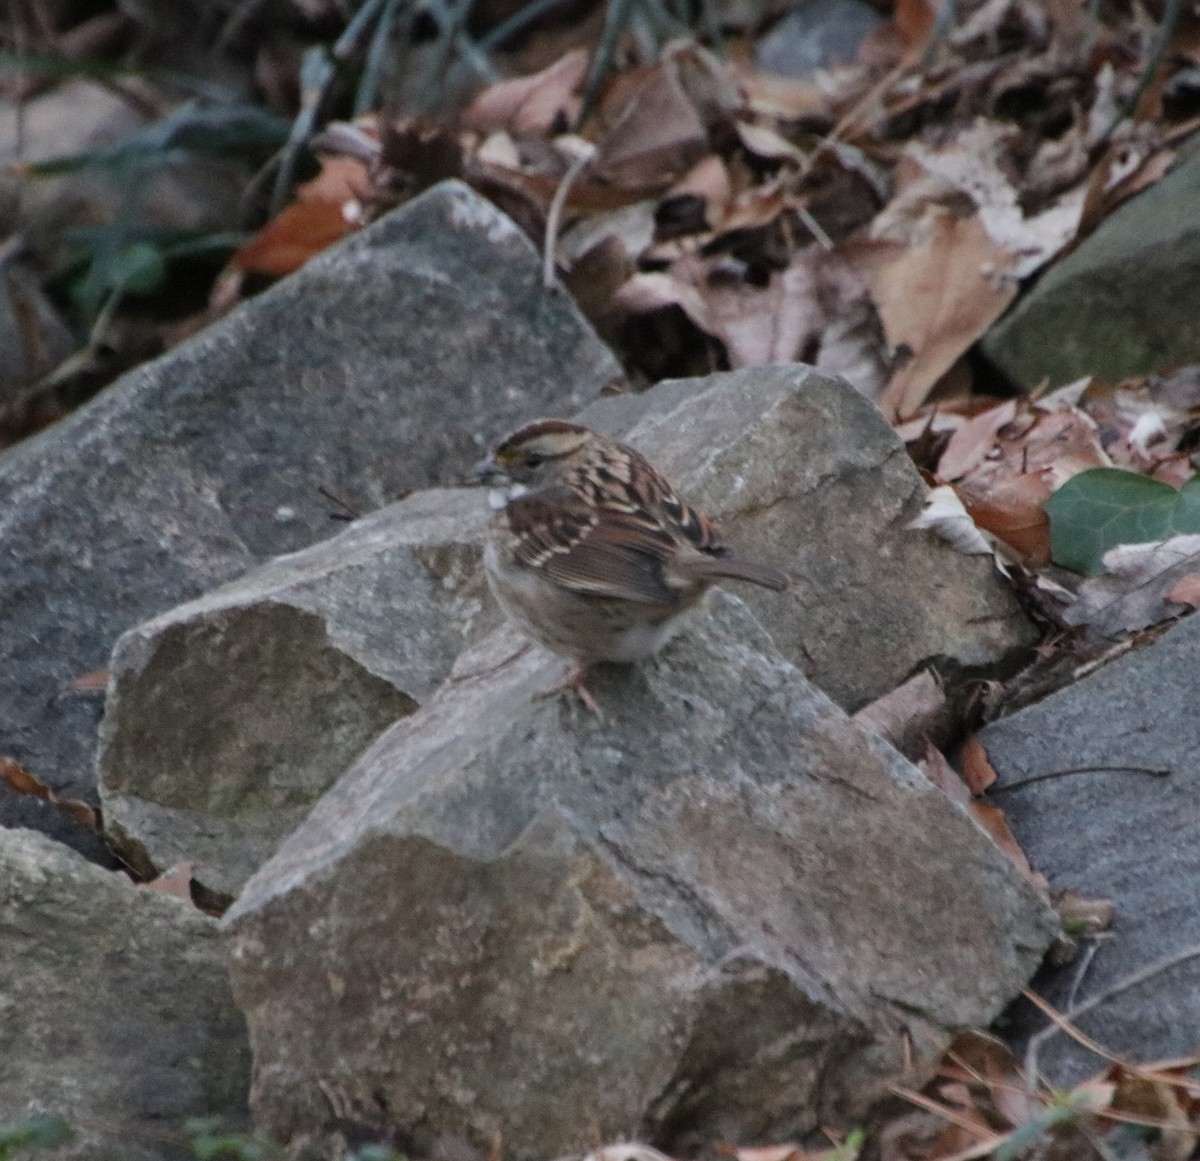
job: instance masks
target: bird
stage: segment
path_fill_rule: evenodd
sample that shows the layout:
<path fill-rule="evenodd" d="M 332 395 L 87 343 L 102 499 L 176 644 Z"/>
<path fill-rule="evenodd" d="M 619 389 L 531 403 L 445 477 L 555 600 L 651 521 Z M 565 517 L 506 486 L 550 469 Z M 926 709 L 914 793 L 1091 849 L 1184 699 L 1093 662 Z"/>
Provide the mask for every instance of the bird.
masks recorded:
<path fill-rule="evenodd" d="M 684 626 L 689 613 L 717 581 L 738 580 L 781 592 L 792 582 L 783 570 L 739 557 L 724 542 L 712 521 L 682 501 L 668 481 L 635 449 L 577 423 L 545 417 L 528 423 L 506 436 L 477 468 L 480 475 L 507 486 L 491 494 L 492 513 L 484 549 L 484 565 L 489 587 L 501 609 L 528 638 L 576 663 L 567 679 L 551 693 L 569 688 L 597 717 L 604 717 L 585 683 L 589 667 L 600 662 L 634 663 L 652 657 Z"/>

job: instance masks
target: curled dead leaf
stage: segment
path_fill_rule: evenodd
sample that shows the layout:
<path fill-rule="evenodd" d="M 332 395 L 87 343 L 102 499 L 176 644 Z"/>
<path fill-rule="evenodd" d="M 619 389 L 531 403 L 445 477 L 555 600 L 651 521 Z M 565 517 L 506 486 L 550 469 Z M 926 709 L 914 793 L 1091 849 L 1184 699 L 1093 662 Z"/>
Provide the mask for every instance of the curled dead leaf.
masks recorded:
<path fill-rule="evenodd" d="M 15 793 L 37 797 L 62 810 L 91 831 L 100 832 L 102 827 L 99 809 L 81 800 L 60 797 L 47 785 L 11 757 L 0 755 L 0 780 Z"/>
<path fill-rule="evenodd" d="M 569 51 L 557 61 L 538 73 L 499 82 L 484 89 L 474 98 L 461 115 L 463 125 L 487 133 L 500 130 L 513 133 L 537 135 L 558 131 L 573 123 L 578 114 L 580 101 L 579 94 L 587 73 L 588 55 L 583 48 Z"/>
<path fill-rule="evenodd" d="M 853 717 L 856 722 L 882 737 L 907 757 L 914 759 L 920 756 L 929 740 L 945 733 L 947 724 L 947 701 L 941 682 L 932 670 L 923 670 L 894 689 L 856 712 Z"/>
<path fill-rule="evenodd" d="M 1011 264 L 1011 254 L 994 243 L 978 217 L 957 218 L 945 211 L 931 210 L 929 235 L 924 244 L 912 246 L 881 267 L 872 277 L 872 293 L 890 348 L 910 350 L 912 357 L 893 375 L 880 400 L 886 416 L 892 419 L 908 417 L 922 404 L 936 382 L 1008 307 L 1017 293 L 1016 282 L 1005 276 Z"/>

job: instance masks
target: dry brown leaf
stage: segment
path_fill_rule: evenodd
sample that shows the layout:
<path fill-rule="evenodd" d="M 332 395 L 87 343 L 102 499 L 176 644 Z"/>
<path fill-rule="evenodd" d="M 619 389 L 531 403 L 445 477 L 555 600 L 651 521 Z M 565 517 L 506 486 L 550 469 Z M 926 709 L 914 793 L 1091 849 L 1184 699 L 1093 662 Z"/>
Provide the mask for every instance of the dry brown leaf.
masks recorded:
<path fill-rule="evenodd" d="M 1066 932 L 1073 934 L 1083 934 L 1094 935 L 1110 929 L 1115 918 L 1115 907 L 1111 900 L 1089 898 L 1069 888 L 1055 893 L 1053 904 Z"/>
<path fill-rule="evenodd" d="M 732 196 L 732 183 L 726 163 L 717 154 L 710 154 L 695 165 L 667 192 L 667 197 L 691 195 L 703 199 L 707 208 L 707 216 L 710 226 L 723 218 Z"/>
<path fill-rule="evenodd" d="M 969 555 L 987 555 L 993 552 L 992 546 L 984 536 L 953 488 L 947 484 L 932 489 L 926 497 L 922 511 L 905 526 L 910 530 L 928 530 L 949 543 L 959 552 Z"/>
<path fill-rule="evenodd" d="M 15 793 L 37 797 L 59 808 L 89 829 L 98 833 L 102 828 L 99 810 L 80 800 L 60 797 L 48 786 L 11 757 L 0 756 L 0 780 Z"/>
<path fill-rule="evenodd" d="M 1003 812 L 998 806 L 972 799 L 968 806 L 968 811 L 977 824 L 985 831 L 1000 850 L 1021 872 L 1030 884 L 1045 898 L 1049 898 L 1049 887 L 1044 877 L 1033 869 L 1011 830 Z"/>
<path fill-rule="evenodd" d="M 932 28 L 936 16 L 937 6 L 932 0 L 896 0 L 891 21 L 907 46 L 911 48 L 917 48 L 924 44 Z"/>
<path fill-rule="evenodd" d="M 1041 567 L 1049 562 L 1051 549 L 1049 517 L 1042 506 L 1053 490 L 1047 469 L 1004 481 L 985 492 L 976 490 L 977 485 L 959 485 L 955 489 L 968 513 L 979 528 L 998 538 L 1011 548 L 1022 562 L 1032 567 Z"/>
<path fill-rule="evenodd" d="M 917 764 L 926 777 L 957 805 L 969 807 L 972 801 L 970 792 L 961 778 L 954 770 L 945 756 L 932 742 L 927 742 L 924 755 Z"/>
<path fill-rule="evenodd" d="M 579 112 L 579 93 L 587 72 L 589 54 L 580 47 L 568 52 L 552 65 L 535 74 L 503 81 L 483 89 L 462 112 L 461 119 L 464 126 L 486 133 L 501 130 L 521 134 L 548 135 L 573 123 Z"/>
<path fill-rule="evenodd" d="M 960 762 L 962 766 L 962 778 L 972 794 L 978 797 L 997 781 L 997 775 L 987 756 L 985 748 L 977 735 L 970 735 L 963 744 L 960 751 Z"/>
<path fill-rule="evenodd" d="M 1021 1066 L 1008 1046 L 996 1036 L 977 1030 L 967 1030 L 957 1034 L 946 1052 L 939 1074 L 968 1078 L 985 1087 L 987 1098 L 1007 1124 L 1014 1127 L 1028 1122 L 1037 1112 L 1037 1101 L 1026 1091 Z"/>
<path fill-rule="evenodd" d="M 787 270 L 774 274 L 766 288 L 753 287 L 735 276 L 724 276 L 719 262 L 712 262 L 688 255 L 673 263 L 668 273 L 636 274 L 616 295 L 619 306 L 633 313 L 644 313 L 672 305 L 679 306 L 699 329 L 722 340 L 733 368 L 794 361 L 806 341 L 818 333 L 823 318 L 812 273 L 803 263 L 793 263 Z"/>
<path fill-rule="evenodd" d="M 603 127 L 595 136 L 599 151 L 589 170 L 601 180 L 620 186 L 667 187 L 709 152 L 706 126 L 680 82 L 677 70 L 666 59 L 618 79 L 605 98 L 598 115 Z"/>
<path fill-rule="evenodd" d="M 371 196 L 372 184 L 366 164 L 355 157 L 339 156 L 324 159 L 318 177 L 298 188 L 295 200 L 234 253 L 228 265 L 228 270 L 263 274 L 273 277 L 281 277 L 298 269 L 315 254 L 364 225 L 363 202 Z"/>
<path fill-rule="evenodd" d="M 825 90 L 813 82 L 761 73 L 756 71 L 739 71 L 738 80 L 745 94 L 750 111 L 760 116 L 796 119 L 829 112 L 829 97 Z"/>
<path fill-rule="evenodd" d="M 195 863 L 185 861 L 174 865 L 154 879 L 139 885 L 143 889 L 170 895 L 192 903 L 191 881 Z"/>
<path fill-rule="evenodd" d="M 899 751 L 911 759 L 920 756 L 930 738 L 937 739 L 946 729 L 947 700 L 941 683 L 932 671 L 926 670 L 915 675 L 896 688 L 853 714 L 854 721 L 884 738 Z"/>
<path fill-rule="evenodd" d="M 1016 418 L 1017 400 L 1009 400 L 966 421 L 954 431 L 939 461 L 937 473 L 940 479 L 948 482 L 957 480 L 979 467 L 994 449 L 998 433 Z"/>
<path fill-rule="evenodd" d="M 1194 1090 L 1179 1084 L 1179 1072 L 1183 1070 L 1186 1084 L 1191 1069 L 1156 1065 L 1129 1066 L 1113 1063 L 1100 1079 L 1116 1086 L 1110 1108 L 1115 1112 L 1160 1127 L 1159 1138 L 1152 1153 L 1154 1161 L 1184 1161 L 1193 1156 L 1197 1141 L 1196 1106 Z"/>
<path fill-rule="evenodd" d="M 1089 233 L 1121 203 L 1157 182 L 1169 172 L 1177 156 L 1176 151 L 1137 141 L 1125 141 L 1112 146 L 1095 167 L 1086 185 L 1080 212 L 1079 235 Z"/>
<path fill-rule="evenodd" d="M 67 684 L 67 691 L 74 693 L 83 693 L 104 692 L 107 688 L 109 677 L 109 671 L 106 667 L 86 672 L 75 677 Z"/>
<path fill-rule="evenodd" d="M 777 182 L 769 182 L 735 195 L 723 219 L 713 224 L 715 229 L 721 232 L 758 229 L 772 223 L 784 212 L 791 207 L 791 200 Z"/>
<path fill-rule="evenodd" d="M 1187 582 L 1194 588 L 1200 583 L 1200 534 L 1180 535 L 1160 542 L 1118 545 L 1103 555 L 1103 573 L 1087 578 L 1081 585 L 1076 602 L 1065 611 L 1064 618 L 1070 625 L 1086 625 L 1104 637 L 1116 639 L 1180 615 L 1181 610 L 1169 595 L 1177 585 Z"/>
<path fill-rule="evenodd" d="M 748 151 L 758 157 L 770 160 L 802 162 L 806 159 L 804 153 L 795 145 L 769 126 L 738 121 L 735 127 L 739 139 Z"/>
<path fill-rule="evenodd" d="M 959 219 L 942 210 L 931 212 L 929 236 L 925 242 L 909 249 L 877 271 L 872 281 L 872 293 L 891 349 L 911 352 L 911 357 L 892 377 L 880 400 L 888 418 L 906 418 L 920 406 L 935 383 L 1004 311 L 1016 295 L 1016 284 L 1003 276 L 1011 257 L 994 245 L 978 218 Z"/>

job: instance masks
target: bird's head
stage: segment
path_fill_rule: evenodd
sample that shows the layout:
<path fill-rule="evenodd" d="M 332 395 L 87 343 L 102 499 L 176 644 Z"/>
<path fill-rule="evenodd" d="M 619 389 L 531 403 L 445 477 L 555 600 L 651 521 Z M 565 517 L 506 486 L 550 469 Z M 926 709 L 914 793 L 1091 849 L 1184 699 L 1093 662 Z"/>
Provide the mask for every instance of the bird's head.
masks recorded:
<path fill-rule="evenodd" d="M 480 466 L 482 474 L 501 475 L 511 481 L 532 489 L 547 486 L 561 479 L 567 469 L 575 463 L 596 437 L 589 429 L 566 421 L 554 419 L 540 419 L 525 425 L 502 440 L 488 458 Z"/>

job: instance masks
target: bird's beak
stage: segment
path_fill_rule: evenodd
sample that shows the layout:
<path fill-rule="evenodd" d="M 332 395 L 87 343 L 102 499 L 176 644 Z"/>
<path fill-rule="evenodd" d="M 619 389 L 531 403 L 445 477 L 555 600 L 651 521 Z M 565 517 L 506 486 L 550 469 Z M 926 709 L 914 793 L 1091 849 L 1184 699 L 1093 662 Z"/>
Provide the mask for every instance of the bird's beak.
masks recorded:
<path fill-rule="evenodd" d="M 492 455 L 488 456 L 478 461 L 473 465 L 472 472 L 475 482 L 480 483 L 490 483 L 495 481 L 498 477 L 503 475 Z"/>

